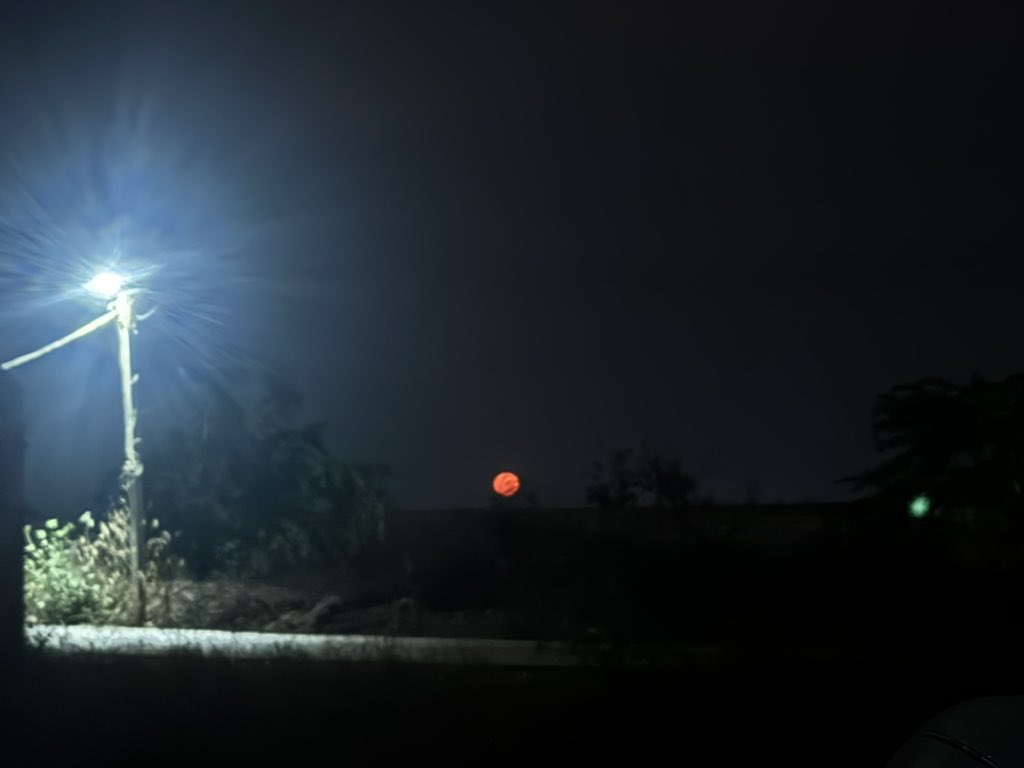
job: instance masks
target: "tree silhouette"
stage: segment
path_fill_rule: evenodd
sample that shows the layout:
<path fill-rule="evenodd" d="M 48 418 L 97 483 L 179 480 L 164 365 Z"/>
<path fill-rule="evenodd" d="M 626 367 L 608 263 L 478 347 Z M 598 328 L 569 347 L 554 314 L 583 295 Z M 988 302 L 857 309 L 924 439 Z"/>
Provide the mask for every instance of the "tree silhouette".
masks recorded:
<path fill-rule="evenodd" d="M 710 499 L 698 494 L 698 483 L 691 475 L 681 470 L 676 461 L 644 453 L 638 458 L 631 449 L 619 449 L 612 452 L 609 462 L 594 462 L 590 472 L 590 483 L 584 492 L 587 503 L 606 508 L 651 507 L 681 507 L 712 503 Z"/>
<path fill-rule="evenodd" d="M 992 382 L 976 374 L 965 387 L 934 377 L 892 387 L 875 398 L 872 427 L 876 447 L 885 456 L 877 466 L 857 476 L 843 479 L 860 491 L 866 491 L 877 498 L 906 500 L 919 493 L 927 493 L 937 504 L 957 506 L 1021 506 L 1024 475 L 1024 374 Z"/>
<path fill-rule="evenodd" d="M 323 424 L 293 425 L 290 418 L 297 402 L 295 393 L 278 382 L 267 387 L 263 398 L 252 408 L 244 407 L 227 389 L 208 379 L 196 401 L 191 421 L 159 437 L 148 452 L 146 476 L 151 515 L 159 518 L 164 528 L 183 531 L 181 547 L 200 576 L 217 565 L 218 551 L 228 541 L 243 549 L 279 534 L 300 538 L 311 559 L 335 560 L 356 554 L 364 544 L 383 535 L 384 510 L 388 501 L 380 484 L 387 467 L 349 464 L 335 458 L 326 444 Z"/>

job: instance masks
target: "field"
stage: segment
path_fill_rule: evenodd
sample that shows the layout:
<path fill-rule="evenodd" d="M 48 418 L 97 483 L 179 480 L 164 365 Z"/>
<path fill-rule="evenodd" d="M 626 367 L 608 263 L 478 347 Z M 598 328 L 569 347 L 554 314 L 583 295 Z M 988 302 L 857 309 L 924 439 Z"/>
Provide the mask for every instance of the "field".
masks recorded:
<path fill-rule="evenodd" d="M 278 758 L 303 761 L 398 758 L 418 760 L 503 762 L 515 756 L 543 764 L 614 757 L 632 762 L 662 755 L 681 763 L 740 765 L 753 758 L 793 765 L 883 765 L 899 745 L 940 709 L 969 697 L 1019 690 L 1020 677 L 1009 676 L 992 658 L 978 658 L 973 668 L 924 653 L 912 658 L 843 659 L 816 663 L 737 658 L 728 670 L 531 669 L 297 662 L 245 663 L 200 659 L 29 658 L 19 669 L 13 695 L 5 697 L 4 720 L 19 744 L 45 762 L 79 756 L 114 764 L 156 757 L 166 760 Z"/>
<path fill-rule="evenodd" d="M 328 572 L 295 574 L 275 585 L 219 580 L 182 585 L 207 604 L 225 601 L 204 620 L 231 629 L 267 628 L 268 620 L 283 630 L 559 640 L 599 661 L 587 668 L 303 661 L 31 654 L 15 669 L 4 721 L 39 753 L 65 757 L 80 751 L 124 761 L 151 756 L 245 758 L 270 755 L 306 762 L 323 753 L 333 762 L 395 755 L 418 760 L 573 762 L 614 756 L 632 762 L 664 754 L 701 764 L 739 765 L 752 759 L 794 765 L 883 765 L 896 748 L 941 709 L 972 697 L 1019 694 L 1024 684 L 1018 649 L 1019 581 L 1005 562 L 1014 544 L 984 525 L 945 522 L 916 527 L 886 515 L 851 517 L 851 509 L 794 510 L 756 516 L 750 510 L 696 515 L 685 521 L 660 512 L 630 519 L 566 514 L 541 519 L 484 513 L 393 520 L 389 542 L 362 571 L 361 581 Z M 651 657 L 647 666 L 624 668 L 619 650 L 636 643 L 710 647 L 714 653 L 671 663 Z"/>

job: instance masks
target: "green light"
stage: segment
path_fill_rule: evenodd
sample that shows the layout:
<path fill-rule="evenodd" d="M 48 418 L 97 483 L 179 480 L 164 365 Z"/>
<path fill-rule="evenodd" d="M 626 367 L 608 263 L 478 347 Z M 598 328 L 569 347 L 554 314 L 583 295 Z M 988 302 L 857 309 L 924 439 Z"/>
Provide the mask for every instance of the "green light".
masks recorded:
<path fill-rule="evenodd" d="M 923 494 L 914 497 L 911 501 L 908 508 L 910 515 L 917 519 L 923 518 L 929 513 L 931 506 L 931 501 L 929 497 Z"/>

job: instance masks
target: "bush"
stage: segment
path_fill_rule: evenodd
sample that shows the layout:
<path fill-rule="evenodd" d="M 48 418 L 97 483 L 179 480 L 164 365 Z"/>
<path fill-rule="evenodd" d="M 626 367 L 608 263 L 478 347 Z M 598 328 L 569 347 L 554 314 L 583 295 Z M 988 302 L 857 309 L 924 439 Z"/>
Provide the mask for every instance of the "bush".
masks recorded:
<path fill-rule="evenodd" d="M 82 566 L 76 553 L 75 525 L 70 522 L 61 527 L 56 519 L 51 519 L 41 528 L 34 530 L 28 524 L 24 528 L 26 541 L 24 597 L 27 623 L 79 623 L 92 621 L 100 612 L 103 601 L 102 588 L 96 573 Z"/>
<path fill-rule="evenodd" d="M 55 519 L 48 520 L 41 529 L 25 525 L 25 588 L 26 622 L 30 624 L 47 623 L 69 624 L 80 623 L 109 624 L 125 623 L 130 620 L 132 564 L 130 542 L 130 517 L 124 509 L 116 508 L 109 512 L 106 520 L 96 523 L 89 511 L 80 516 L 78 523 L 61 524 Z M 169 613 L 171 584 L 184 570 L 184 561 L 171 552 L 172 537 L 168 531 L 159 531 L 159 521 L 153 520 L 147 525 L 142 573 L 150 623 L 165 624 Z"/>

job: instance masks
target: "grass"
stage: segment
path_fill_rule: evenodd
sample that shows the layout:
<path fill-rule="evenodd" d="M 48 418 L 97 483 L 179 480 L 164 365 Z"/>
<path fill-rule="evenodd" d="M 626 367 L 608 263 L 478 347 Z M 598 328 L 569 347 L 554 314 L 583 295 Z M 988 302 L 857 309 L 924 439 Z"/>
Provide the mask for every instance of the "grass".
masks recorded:
<path fill-rule="evenodd" d="M 904 741 L 937 711 L 974 696 L 1019 693 L 1024 687 L 1019 637 L 1008 633 L 1021 604 L 1019 585 L 999 573 L 953 569 L 929 554 L 869 531 L 844 550 L 821 541 L 778 555 L 705 541 L 630 546 L 602 537 L 495 536 L 505 551 L 433 546 L 420 539 L 407 581 L 387 588 L 412 595 L 435 616 L 467 605 L 526 611 L 519 633 L 545 639 L 579 639 L 596 622 L 613 638 L 711 643 L 724 650 L 728 663 L 716 668 L 547 670 L 296 662 L 265 663 L 183 658 L 28 658 L 7 681 L 4 722 L 43 759 L 65 759 L 70 749 L 87 749 L 113 763 L 155 753 L 166 759 L 278 757 L 299 763 L 326 755 L 338 761 L 395 754 L 410 760 L 501 761 L 515 754 L 535 763 L 620 759 L 634 764 L 666 754 L 695 764 L 882 765 Z M 334 587 L 330 578 L 310 574 L 306 605 Z M 289 585 L 301 592 L 302 578 Z"/>
<path fill-rule="evenodd" d="M 616 756 L 633 762 L 667 754 L 677 761 L 736 766 L 753 757 L 788 765 L 881 765 L 930 715 L 968 697 L 1019 689 L 1021 677 L 990 659 L 981 665 L 937 664 L 933 656 L 866 659 L 856 662 L 739 658 L 727 673 L 701 674 L 693 670 L 538 670 L 299 662 L 265 663 L 183 658 L 27 658 L 14 680 L 14 695 L 6 695 L 4 723 L 17 728 L 18 742 L 30 744 L 43 764 L 78 748 L 114 764 L 157 753 L 164 762 L 220 755 L 235 760 L 270 756 L 304 762 L 325 753 L 332 760 L 391 756 L 420 761 L 438 758 L 494 762 L 521 754 L 542 765 L 571 756 L 576 761 Z"/>

